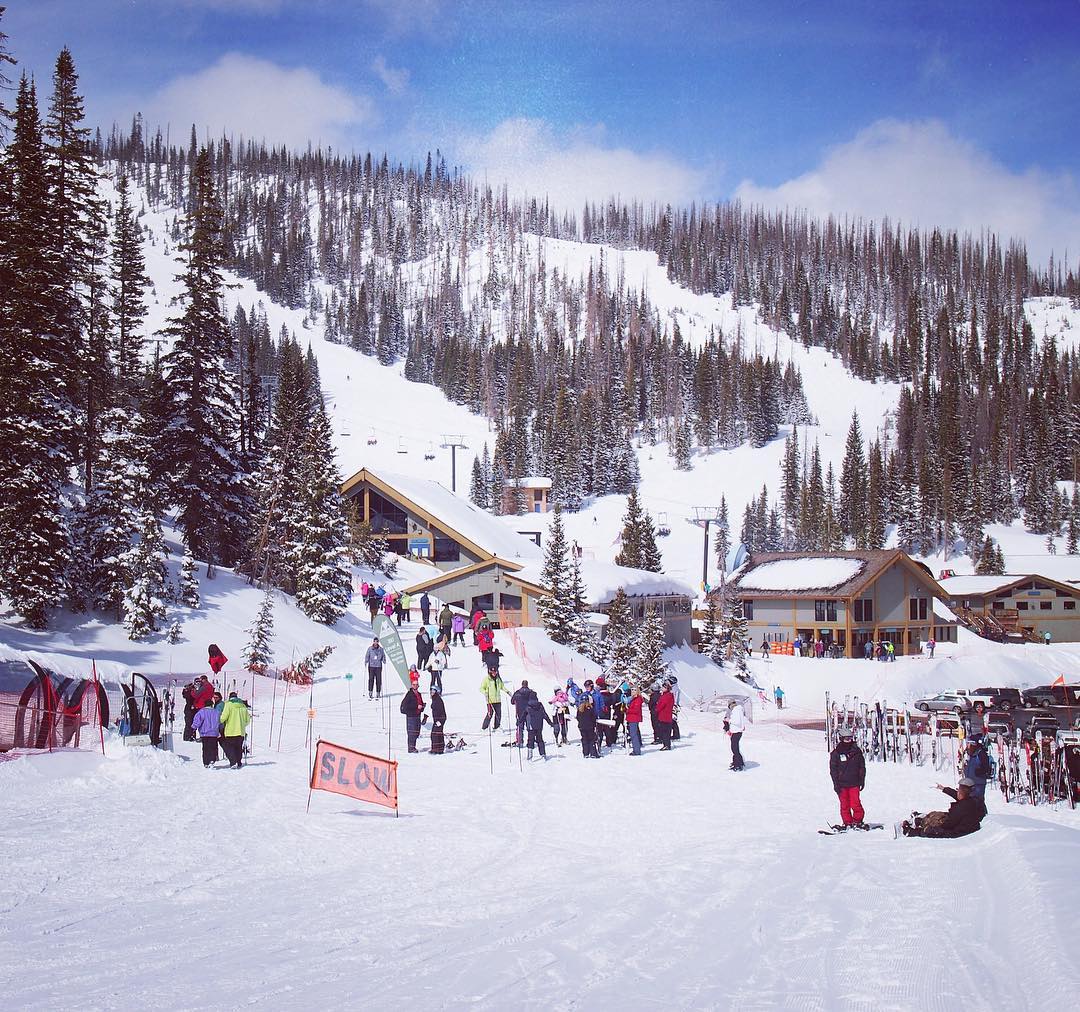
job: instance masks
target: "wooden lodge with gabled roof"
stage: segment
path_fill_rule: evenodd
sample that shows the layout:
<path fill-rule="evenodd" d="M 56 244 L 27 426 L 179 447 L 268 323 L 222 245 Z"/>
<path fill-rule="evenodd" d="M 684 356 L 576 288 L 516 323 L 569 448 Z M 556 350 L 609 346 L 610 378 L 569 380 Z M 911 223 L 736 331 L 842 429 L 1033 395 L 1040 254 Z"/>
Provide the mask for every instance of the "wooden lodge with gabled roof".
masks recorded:
<path fill-rule="evenodd" d="M 926 568 L 898 549 L 890 550 L 809 553 L 786 552 L 755 553 L 728 586 L 741 597 L 749 637 L 756 647 L 763 639 L 771 643 L 824 642 L 827 648 L 837 645 L 844 656 L 861 658 L 867 641 L 892 641 L 897 654 L 918 653 L 930 637 L 939 642 L 956 642 L 956 619 L 944 604 L 949 596 Z"/>
<path fill-rule="evenodd" d="M 427 592 L 467 611 L 479 606 L 493 616 L 498 611 L 520 613 L 521 595 L 505 581 L 508 575 L 543 559 L 540 549 L 530 537 L 516 533 L 507 524 L 432 480 L 385 472 L 376 473 L 366 467 L 343 483 L 342 495 L 358 504 L 360 518 L 368 522 L 374 532 L 387 541 L 392 552 L 428 561 L 433 567 L 431 577 L 403 589 L 413 596 Z"/>

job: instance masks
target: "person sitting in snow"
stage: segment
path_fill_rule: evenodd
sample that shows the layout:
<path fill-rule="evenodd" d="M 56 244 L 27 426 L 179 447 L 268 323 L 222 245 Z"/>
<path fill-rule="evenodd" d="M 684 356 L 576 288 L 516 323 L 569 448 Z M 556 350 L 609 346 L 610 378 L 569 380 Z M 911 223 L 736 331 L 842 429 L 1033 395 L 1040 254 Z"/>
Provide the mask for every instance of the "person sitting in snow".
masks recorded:
<path fill-rule="evenodd" d="M 965 777 L 960 780 L 957 789 L 936 785 L 944 793 L 954 799 L 947 812 L 931 812 L 924 815 L 916 815 L 902 823 L 902 831 L 905 836 L 936 838 L 958 838 L 978 831 L 987 813 L 985 802 L 973 796 L 974 781 Z"/>

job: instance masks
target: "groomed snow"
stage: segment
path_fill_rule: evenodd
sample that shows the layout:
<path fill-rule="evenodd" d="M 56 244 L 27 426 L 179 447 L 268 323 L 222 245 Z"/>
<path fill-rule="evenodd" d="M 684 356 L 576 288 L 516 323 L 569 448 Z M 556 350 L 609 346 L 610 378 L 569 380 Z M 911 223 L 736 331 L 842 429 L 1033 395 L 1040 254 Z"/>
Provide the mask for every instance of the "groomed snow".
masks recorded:
<path fill-rule="evenodd" d="M 800 559 L 780 560 L 764 563 L 748 571 L 739 581 L 740 586 L 750 590 L 772 591 L 826 589 L 837 587 L 849 581 L 859 574 L 866 564 L 862 560 L 814 557 Z"/>

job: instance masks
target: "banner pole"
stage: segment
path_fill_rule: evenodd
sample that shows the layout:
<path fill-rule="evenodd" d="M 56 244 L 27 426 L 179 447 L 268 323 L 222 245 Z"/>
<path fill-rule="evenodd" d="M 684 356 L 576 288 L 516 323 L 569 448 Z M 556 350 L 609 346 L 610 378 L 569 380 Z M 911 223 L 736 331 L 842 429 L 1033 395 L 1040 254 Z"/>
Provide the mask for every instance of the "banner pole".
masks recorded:
<path fill-rule="evenodd" d="M 288 682 L 283 694 L 283 706 L 279 721 L 277 747 L 277 752 L 280 753 L 281 741 L 281 737 L 285 714 L 288 695 Z"/>
<path fill-rule="evenodd" d="M 493 733 L 489 724 L 489 763 L 491 776 L 493 774 Z"/>
<path fill-rule="evenodd" d="M 352 680 L 351 676 L 347 679 L 348 699 L 348 704 L 350 728 L 353 728 L 353 716 L 351 700 L 351 688 Z"/>
<path fill-rule="evenodd" d="M 103 725 L 101 717 L 101 709 L 100 686 L 96 669 L 96 660 L 92 660 L 92 669 L 94 677 L 95 689 L 95 698 L 99 727 L 102 755 L 105 756 L 105 751 L 103 731 Z"/>
<path fill-rule="evenodd" d="M 278 679 L 276 676 L 274 680 L 272 703 L 272 711 L 269 729 L 268 748 L 272 747 L 273 741 L 273 729 L 274 719 L 276 712 L 276 687 Z"/>

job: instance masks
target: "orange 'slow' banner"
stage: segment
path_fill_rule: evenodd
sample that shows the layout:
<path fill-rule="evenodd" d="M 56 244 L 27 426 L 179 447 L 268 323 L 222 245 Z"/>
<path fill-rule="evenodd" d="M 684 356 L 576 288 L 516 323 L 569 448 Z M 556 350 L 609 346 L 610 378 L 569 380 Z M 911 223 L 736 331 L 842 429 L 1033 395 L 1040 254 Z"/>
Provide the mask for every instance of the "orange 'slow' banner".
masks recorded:
<path fill-rule="evenodd" d="M 397 763 L 392 761 L 358 752 L 343 746 L 320 740 L 316 745 L 310 788 L 335 793 L 397 810 L 398 806 L 397 773 Z"/>

